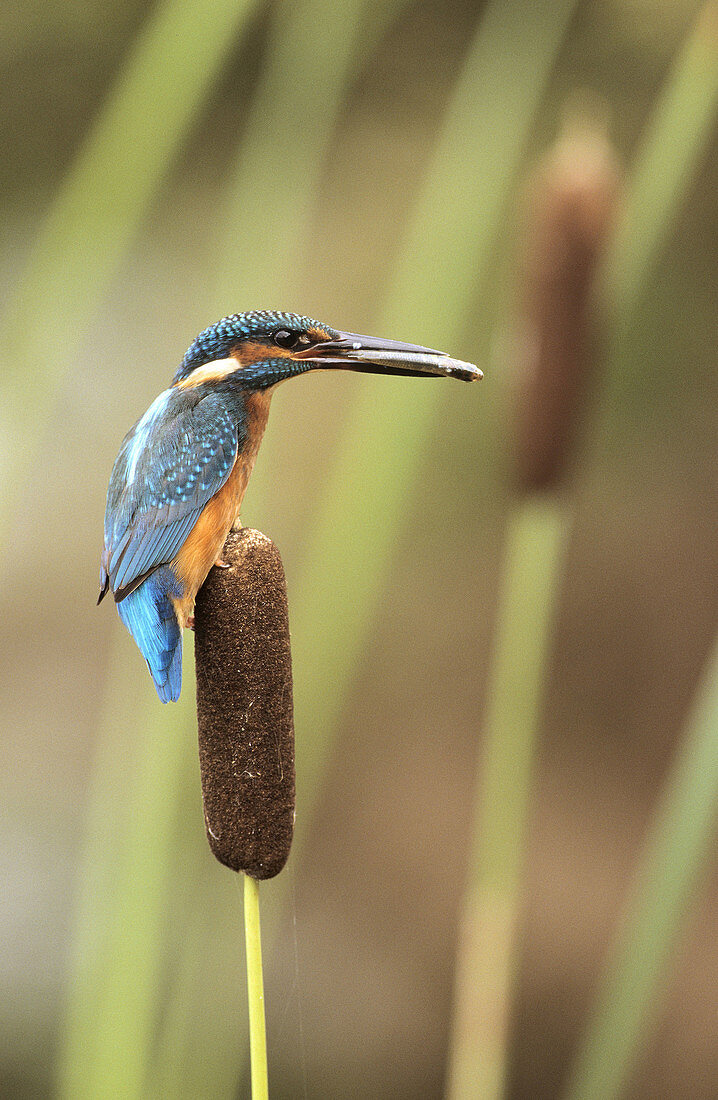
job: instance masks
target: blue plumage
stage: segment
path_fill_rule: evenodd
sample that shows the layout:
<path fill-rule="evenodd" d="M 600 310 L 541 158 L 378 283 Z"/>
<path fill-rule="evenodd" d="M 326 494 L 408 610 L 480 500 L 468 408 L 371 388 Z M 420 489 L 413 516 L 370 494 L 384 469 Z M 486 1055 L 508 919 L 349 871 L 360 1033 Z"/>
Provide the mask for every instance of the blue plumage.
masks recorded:
<path fill-rule="evenodd" d="M 129 593 L 134 585 L 155 568 L 170 561 L 178 552 L 205 505 L 223 485 L 232 470 L 238 450 L 238 436 L 244 436 L 243 416 L 222 395 L 197 389 L 172 389 L 164 391 L 126 436 L 111 475 L 105 517 L 105 547 L 102 560 L 101 586 L 107 584 L 118 599 Z"/>
<path fill-rule="evenodd" d="M 163 702 L 176 701 L 180 696 L 182 665 L 182 636 L 170 595 L 181 596 L 181 589 L 170 567 L 164 567 L 157 570 L 117 605 L 121 619 L 136 641 L 146 661 L 159 696 Z"/>
<path fill-rule="evenodd" d="M 246 434 L 243 407 L 204 387 L 165 390 L 125 437 L 110 478 L 105 519 L 105 540 L 101 570 L 101 597 L 109 590 L 114 594 L 121 619 L 134 638 L 150 669 L 158 694 L 164 702 L 178 699 L 181 686 L 181 632 L 171 598 L 185 595 L 171 565 L 207 503 L 228 479 Z"/>

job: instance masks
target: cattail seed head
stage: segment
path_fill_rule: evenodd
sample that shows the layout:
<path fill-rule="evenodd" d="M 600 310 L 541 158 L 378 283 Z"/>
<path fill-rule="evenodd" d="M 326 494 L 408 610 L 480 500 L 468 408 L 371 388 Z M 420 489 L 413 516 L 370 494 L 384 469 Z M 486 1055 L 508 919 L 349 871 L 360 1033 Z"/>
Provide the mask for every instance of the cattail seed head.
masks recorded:
<path fill-rule="evenodd" d="M 229 568 L 213 568 L 198 594 L 195 609 L 195 637 L 199 750 L 206 829 L 210 848 L 219 861 L 236 871 L 243 871 L 258 879 L 270 878 L 280 872 L 288 857 L 293 833 L 295 786 L 292 675 L 285 575 L 278 550 L 266 536 L 249 528 L 230 532 L 221 556 Z"/>
<path fill-rule="evenodd" d="M 593 362 L 594 282 L 599 262 L 614 227 L 620 196 L 620 170 L 604 124 L 584 111 L 567 116 L 561 135 L 536 170 L 527 187 L 523 254 L 519 262 L 519 304 L 518 333 L 514 345 L 516 389 L 516 469 L 519 488 L 526 491 L 553 487 L 563 475 L 572 451 L 585 399 L 591 383 Z"/>

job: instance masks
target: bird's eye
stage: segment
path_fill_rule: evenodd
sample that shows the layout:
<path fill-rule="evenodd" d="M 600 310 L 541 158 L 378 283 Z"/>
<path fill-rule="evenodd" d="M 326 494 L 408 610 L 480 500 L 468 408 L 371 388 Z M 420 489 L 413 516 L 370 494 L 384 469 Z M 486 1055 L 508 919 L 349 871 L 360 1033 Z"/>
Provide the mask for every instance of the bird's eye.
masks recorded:
<path fill-rule="evenodd" d="M 288 349 L 292 349 L 296 347 L 300 339 L 300 334 L 295 332 L 291 332 L 287 330 L 279 330 L 274 335 L 274 342 L 281 347 Z"/>

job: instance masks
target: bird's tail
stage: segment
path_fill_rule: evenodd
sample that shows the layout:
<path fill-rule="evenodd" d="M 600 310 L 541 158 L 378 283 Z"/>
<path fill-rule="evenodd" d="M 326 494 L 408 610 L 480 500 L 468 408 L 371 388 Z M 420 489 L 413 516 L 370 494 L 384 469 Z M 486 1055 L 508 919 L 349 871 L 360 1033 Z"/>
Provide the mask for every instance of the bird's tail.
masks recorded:
<path fill-rule="evenodd" d="M 118 603 L 118 611 L 121 619 L 134 638 L 147 663 L 158 694 L 162 702 L 176 701 L 180 696 L 182 671 L 182 635 L 170 594 L 177 594 L 177 583 L 171 569 L 164 567 L 151 574 L 147 579 Z"/>

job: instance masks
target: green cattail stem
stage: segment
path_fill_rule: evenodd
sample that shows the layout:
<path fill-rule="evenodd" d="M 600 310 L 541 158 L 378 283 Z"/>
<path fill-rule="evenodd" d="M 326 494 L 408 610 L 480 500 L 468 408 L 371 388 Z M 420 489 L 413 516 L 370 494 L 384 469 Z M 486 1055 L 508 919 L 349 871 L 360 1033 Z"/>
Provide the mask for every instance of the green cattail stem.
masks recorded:
<path fill-rule="evenodd" d="M 466 891 L 460 925 L 454 1015 L 447 1090 L 448 1100 L 498 1100 L 504 1093 L 507 1068 L 507 1042 L 512 983 L 516 967 L 516 931 L 520 909 L 524 843 L 531 791 L 531 781 L 555 607 L 569 528 L 564 507 L 557 499 L 532 496 L 518 507 L 510 520 L 505 550 L 503 582 L 488 689 L 488 707 L 482 751 L 470 880 Z"/>
<path fill-rule="evenodd" d="M 244 913 L 250 1041 L 251 1087 L 252 1100 L 268 1100 L 268 1081 L 266 1035 L 260 923 L 259 883 L 249 875 L 244 874 Z"/>

